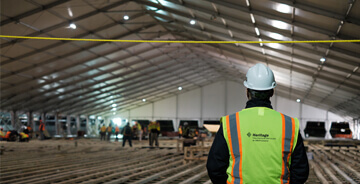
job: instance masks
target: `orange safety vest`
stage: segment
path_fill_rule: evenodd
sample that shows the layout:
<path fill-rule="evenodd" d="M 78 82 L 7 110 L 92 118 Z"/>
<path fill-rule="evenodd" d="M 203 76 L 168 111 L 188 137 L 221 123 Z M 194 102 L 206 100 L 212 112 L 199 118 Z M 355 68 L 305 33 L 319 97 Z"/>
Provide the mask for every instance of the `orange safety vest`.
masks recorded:
<path fill-rule="evenodd" d="M 119 133 L 119 127 L 117 125 L 115 128 L 115 132 L 118 133 Z"/>
<path fill-rule="evenodd" d="M 7 139 L 10 137 L 11 131 L 8 131 L 5 136 L 6 140 Z"/>
<path fill-rule="evenodd" d="M 107 132 L 112 132 L 112 127 L 108 126 L 110 127 L 107 127 Z"/>
<path fill-rule="evenodd" d="M 40 131 L 44 131 L 45 129 L 45 124 L 44 123 L 40 123 L 39 130 Z"/>

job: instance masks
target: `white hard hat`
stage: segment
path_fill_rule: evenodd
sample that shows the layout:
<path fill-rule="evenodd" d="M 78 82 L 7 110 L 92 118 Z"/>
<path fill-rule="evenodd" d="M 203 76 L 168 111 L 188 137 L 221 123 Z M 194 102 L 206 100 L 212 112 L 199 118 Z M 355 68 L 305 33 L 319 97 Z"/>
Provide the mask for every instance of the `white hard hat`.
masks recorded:
<path fill-rule="evenodd" d="M 269 90 L 275 88 L 276 84 L 275 80 L 274 75 L 271 69 L 264 65 L 260 63 L 258 63 L 249 69 L 246 75 L 246 79 L 244 82 L 244 86 L 250 89 L 263 91 L 264 90 Z"/>

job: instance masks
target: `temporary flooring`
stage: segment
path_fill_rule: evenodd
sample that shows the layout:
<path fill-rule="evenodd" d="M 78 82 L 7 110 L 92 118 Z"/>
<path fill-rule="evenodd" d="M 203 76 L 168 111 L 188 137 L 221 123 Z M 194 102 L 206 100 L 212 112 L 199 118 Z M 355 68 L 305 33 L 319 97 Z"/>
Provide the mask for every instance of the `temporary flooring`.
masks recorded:
<path fill-rule="evenodd" d="M 184 158 L 196 158 L 200 156 L 206 157 L 207 153 L 203 152 L 197 155 L 184 157 L 183 152 L 178 152 L 176 140 L 160 140 L 160 148 L 148 148 L 148 140 L 138 141 L 133 141 L 133 146 L 131 149 L 128 144 L 123 148 L 121 142 L 108 142 L 91 139 L 67 140 L 53 140 L 41 141 L 33 140 L 28 143 L 10 142 L 0 142 L 1 148 L 0 173 L 0 183 L 118 183 L 211 183 L 207 174 L 204 160 L 185 161 Z M 360 183 L 360 149 L 356 147 L 328 147 L 321 144 L 315 144 L 309 143 L 308 147 L 309 160 L 311 168 L 309 178 L 307 183 Z M 204 146 L 209 147 L 212 142 L 205 142 Z"/>

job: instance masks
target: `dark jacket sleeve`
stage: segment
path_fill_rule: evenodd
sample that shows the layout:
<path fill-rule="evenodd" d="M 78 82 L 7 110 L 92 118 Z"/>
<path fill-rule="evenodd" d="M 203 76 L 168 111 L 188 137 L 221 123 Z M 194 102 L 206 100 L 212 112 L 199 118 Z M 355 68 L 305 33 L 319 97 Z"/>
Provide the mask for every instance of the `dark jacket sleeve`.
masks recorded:
<path fill-rule="evenodd" d="M 227 176 L 228 178 L 226 171 L 228 167 L 229 163 L 229 152 L 227 144 L 225 139 L 223 135 L 222 126 L 221 124 L 220 127 L 216 135 L 209 153 L 207 163 L 207 168 L 208 174 L 213 184 L 226 184 Z"/>
<path fill-rule="evenodd" d="M 303 142 L 302 137 L 299 130 L 298 136 L 297 143 L 293 152 L 291 156 L 290 175 L 290 183 L 293 184 L 301 184 L 305 183 L 308 178 L 309 172 L 309 166 L 305 148 Z"/>

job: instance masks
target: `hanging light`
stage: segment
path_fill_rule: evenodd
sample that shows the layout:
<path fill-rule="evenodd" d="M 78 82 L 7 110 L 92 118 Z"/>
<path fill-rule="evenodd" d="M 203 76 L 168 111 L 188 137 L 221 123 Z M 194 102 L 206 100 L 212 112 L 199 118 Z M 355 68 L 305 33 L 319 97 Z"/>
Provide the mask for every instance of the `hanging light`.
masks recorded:
<path fill-rule="evenodd" d="M 76 29 L 77 28 L 76 24 L 72 23 L 69 25 L 69 28 Z"/>
<path fill-rule="evenodd" d="M 319 60 L 323 63 L 326 61 L 326 58 L 323 57 Z"/>
<path fill-rule="evenodd" d="M 128 15 L 124 15 L 123 19 L 125 20 L 129 20 L 129 16 Z"/>
<path fill-rule="evenodd" d="M 144 99 L 142 99 L 143 102 L 147 102 L 146 101 L 145 97 Z"/>
<path fill-rule="evenodd" d="M 179 92 L 180 91 L 183 89 L 180 85 L 178 88 Z"/>
<path fill-rule="evenodd" d="M 193 25 L 197 24 L 196 23 L 196 21 L 194 20 L 190 20 L 190 24 Z"/>
<path fill-rule="evenodd" d="M 300 103 L 302 101 L 299 99 L 297 99 L 296 102 Z"/>

